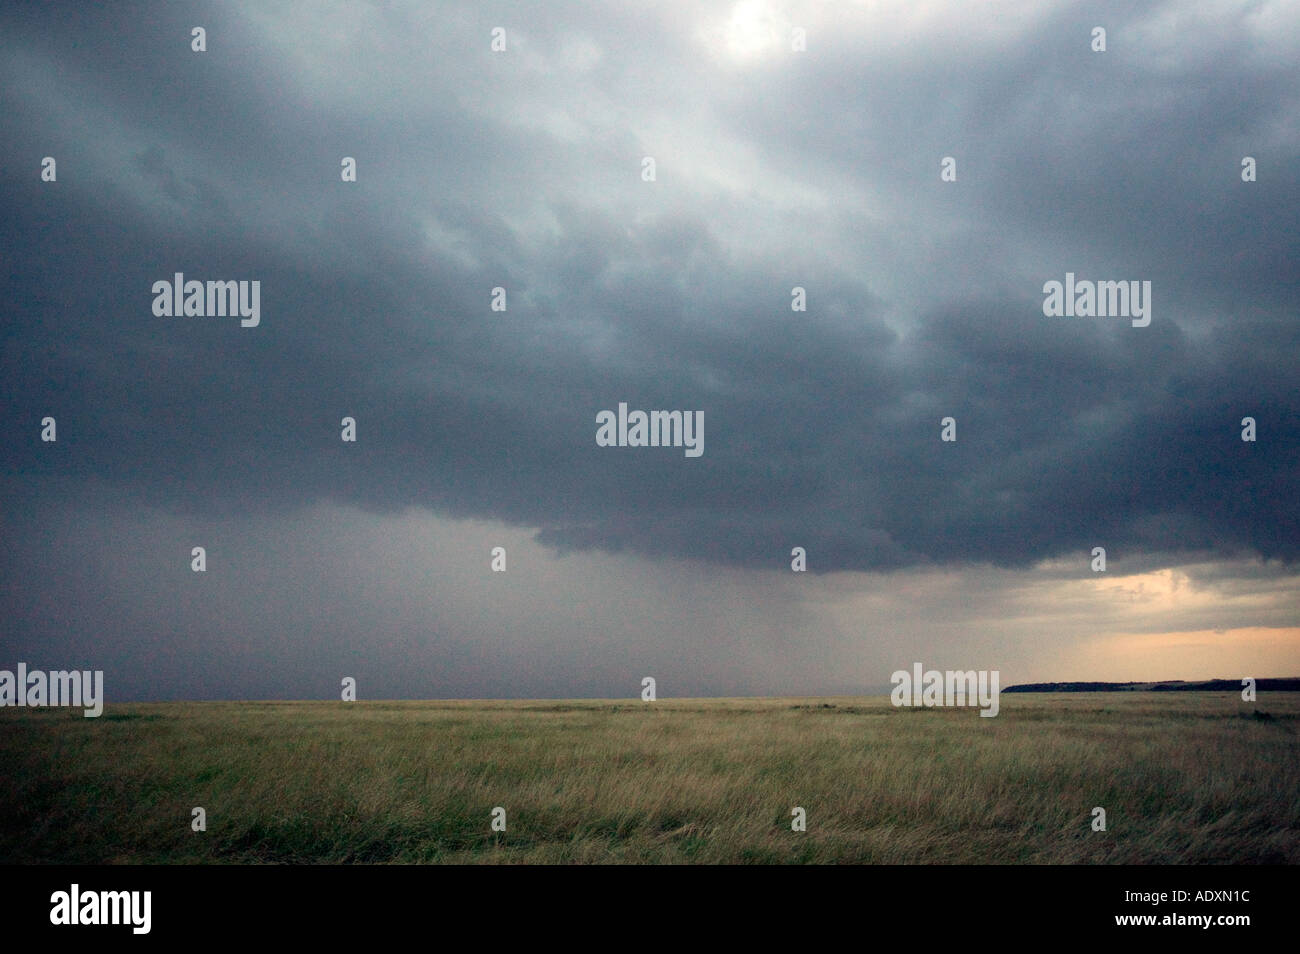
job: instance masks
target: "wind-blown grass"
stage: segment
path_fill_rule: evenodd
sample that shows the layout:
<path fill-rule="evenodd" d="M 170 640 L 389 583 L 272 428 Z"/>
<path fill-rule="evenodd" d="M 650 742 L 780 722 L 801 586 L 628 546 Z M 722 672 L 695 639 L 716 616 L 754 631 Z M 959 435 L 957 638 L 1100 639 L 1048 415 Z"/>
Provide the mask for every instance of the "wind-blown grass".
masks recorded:
<path fill-rule="evenodd" d="M 1002 695 L 1000 716 L 980 719 L 977 709 L 894 709 L 886 699 L 761 699 L 636 701 L 183 703 L 111 705 L 100 719 L 84 719 L 80 710 L 0 709 L 0 860 L 11 862 L 112 863 L 412 862 L 1003 863 L 1294 863 L 1300 860 L 1300 693 L 1263 693 L 1255 704 L 1228 693 Z M 490 831 L 490 812 L 498 805 L 507 809 L 507 832 Z M 191 832 L 191 808 L 206 808 L 208 831 Z M 807 832 L 790 831 L 793 806 L 807 811 Z M 1091 831 L 1093 806 L 1107 810 L 1107 832 Z"/>

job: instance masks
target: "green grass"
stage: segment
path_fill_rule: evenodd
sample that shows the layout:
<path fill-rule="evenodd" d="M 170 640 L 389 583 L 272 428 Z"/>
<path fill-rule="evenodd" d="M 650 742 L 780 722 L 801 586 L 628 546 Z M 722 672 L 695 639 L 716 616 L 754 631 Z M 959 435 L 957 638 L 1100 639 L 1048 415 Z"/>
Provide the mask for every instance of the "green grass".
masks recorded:
<path fill-rule="evenodd" d="M 1300 693 L 1265 693 L 1252 705 L 1229 693 L 1003 694 L 998 718 L 979 718 L 977 709 L 897 710 L 882 698 L 631 701 L 186 703 L 113 705 L 97 720 L 66 709 L 0 709 L 0 861 L 12 863 L 348 863 L 529 862 L 552 863 L 1300 863 Z M 808 832 L 790 831 L 791 807 L 806 808 Z M 507 809 L 507 832 L 489 830 L 493 806 Z M 208 831 L 191 832 L 192 807 L 206 808 Z M 1106 808 L 1108 831 L 1091 831 L 1092 807 Z"/>

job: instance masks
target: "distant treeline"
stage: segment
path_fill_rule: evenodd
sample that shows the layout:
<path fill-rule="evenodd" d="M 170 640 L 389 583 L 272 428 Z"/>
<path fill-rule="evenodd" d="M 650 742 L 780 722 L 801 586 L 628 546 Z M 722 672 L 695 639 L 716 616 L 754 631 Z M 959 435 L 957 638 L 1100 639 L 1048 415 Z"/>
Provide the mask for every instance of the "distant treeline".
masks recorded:
<path fill-rule="evenodd" d="M 1011 686 L 1001 691 L 1008 693 L 1017 692 L 1104 692 L 1127 691 L 1233 691 L 1240 692 L 1243 687 L 1240 679 L 1215 679 L 1191 682 L 1178 680 L 1155 682 L 1071 682 L 1035 683 Z M 1256 680 L 1256 690 L 1261 691 L 1300 691 L 1300 678 L 1262 678 Z"/>

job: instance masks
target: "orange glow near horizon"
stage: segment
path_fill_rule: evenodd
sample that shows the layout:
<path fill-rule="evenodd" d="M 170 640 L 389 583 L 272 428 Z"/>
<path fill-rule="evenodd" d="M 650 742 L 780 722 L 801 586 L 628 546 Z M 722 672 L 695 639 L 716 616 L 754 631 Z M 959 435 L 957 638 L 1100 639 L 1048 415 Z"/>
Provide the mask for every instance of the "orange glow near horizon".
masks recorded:
<path fill-rule="evenodd" d="M 1155 633 L 1130 633 L 1099 636 L 1066 653 L 1051 681 L 1137 681 L 1226 679 L 1300 677 L 1300 628 L 1247 627 L 1237 629 Z"/>

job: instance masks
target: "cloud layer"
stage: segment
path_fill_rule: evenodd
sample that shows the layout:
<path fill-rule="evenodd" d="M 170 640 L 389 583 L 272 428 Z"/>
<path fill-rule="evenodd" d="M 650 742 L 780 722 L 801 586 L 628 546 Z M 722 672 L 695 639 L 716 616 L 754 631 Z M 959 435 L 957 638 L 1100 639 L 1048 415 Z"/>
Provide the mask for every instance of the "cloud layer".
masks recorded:
<path fill-rule="evenodd" d="M 711 4 L 349 4 L 43 5 L 0 13 L 0 151 L 5 201 L 0 472 L 11 530 L 28 514 L 139 513 L 141 521 L 289 521 L 310 537 L 315 508 L 512 528 L 560 566 L 566 553 L 733 571 L 787 571 L 792 546 L 806 547 L 811 572 L 1018 570 L 1086 560 L 1096 544 L 1132 570 L 1200 563 L 1246 579 L 1265 560 L 1290 570 L 1300 550 L 1300 417 L 1296 202 L 1300 177 L 1300 14 L 1287 3 L 961 5 L 715 3 Z M 150 285 L 179 271 L 194 279 L 259 279 L 263 321 L 152 316 Z M 704 411 L 706 452 L 597 447 L 595 414 L 618 406 Z M 1043 317 L 1041 285 L 1065 276 L 1152 281 L 1153 321 Z M 20 544 L 4 550 L 11 591 L 23 589 Z M 41 157 L 57 157 L 58 182 L 39 181 Z M 340 182 L 341 157 L 357 158 L 358 182 Z M 39 420 L 57 418 L 58 443 L 40 441 Z M 343 416 L 357 419 L 357 444 L 338 440 Z M 940 442 L 940 418 L 956 418 L 958 441 Z M 192 26 L 206 27 L 207 53 L 190 51 Z M 939 181 L 942 157 L 957 159 L 957 182 Z M 1241 157 L 1257 159 L 1258 182 L 1241 181 Z M 1107 52 L 1089 49 L 1095 25 L 1107 27 Z M 1258 442 L 1239 439 L 1244 416 L 1257 419 Z M 494 26 L 506 28 L 507 52 L 489 49 Z M 495 286 L 508 291 L 507 312 L 489 309 Z M 793 287 L 806 288 L 808 311 L 791 311 Z M 644 156 L 655 157 L 657 181 L 641 181 Z M 807 51 L 789 49 L 795 27 L 807 30 Z"/>

